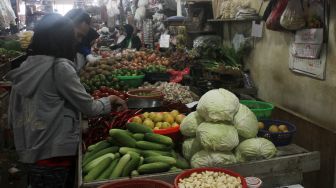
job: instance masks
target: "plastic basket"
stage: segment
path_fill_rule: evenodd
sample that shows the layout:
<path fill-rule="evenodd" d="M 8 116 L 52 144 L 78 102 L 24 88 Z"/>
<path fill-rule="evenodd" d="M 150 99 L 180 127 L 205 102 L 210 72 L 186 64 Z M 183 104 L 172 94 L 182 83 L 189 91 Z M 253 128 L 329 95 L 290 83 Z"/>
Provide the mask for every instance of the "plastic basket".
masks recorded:
<path fill-rule="evenodd" d="M 98 187 L 100 188 L 173 188 L 173 186 L 172 185 L 162 181 L 156 180 L 143 179 L 141 180 L 126 180 L 115 182 L 109 183 Z"/>
<path fill-rule="evenodd" d="M 141 75 L 137 76 L 117 76 L 117 78 L 121 81 L 122 81 L 130 88 L 136 88 L 142 85 L 144 77 L 144 75 Z"/>
<path fill-rule="evenodd" d="M 263 119 L 267 119 L 271 117 L 272 112 L 274 108 L 273 104 L 266 102 L 251 100 L 241 100 L 240 103 L 246 105 L 256 116 L 259 120 Z"/>
<path fill-rule="evenodd" d="M 275 146 L 283 146 L 288 145 L 291 143 L 293 136 L 296 131 L 296 126 L 286 121 L 276 120 L 261 120 L 262 123 L 263 121 L 265 128 L 258 131 L 258 136 L 266 138 L 273 142 Z M 268 130 L 271 125 L 286 125 L 288 129 L 288 132 L 281 132 L 273 133 L 268 131 Z"/>
<path fill-rule="evenodd" d="M 164 98 L 164 94 L 162 92 L 155 89 L 134 89 L 136 90 L 132 90 L 127 92 L 127 96 L 130 98 L 147 99 L 162 99 Z M 143 96 L 139 94 L 141 93 L 145 93 L 149 95 L 147 95 Z"/>
<path fill-rule="evenodd" d="M 229 175 L 236 177 L 239 177 L 241 180 L 242 188 L 247 188 L 247 185 L 244 177 L 243 177 L 239 174 L 226 169 L 220 168 L 197 168 L 193 169 L 187 170 L 181 173 L 175 178 L 174 183 L 174 187 L 177 188 L 178 188 L 178 184 L 180 179 L 183 179 L 189 177 L 192 173 L 197 172 L 195 173 L 200 173 L 205 171 L 222 172 Z"/>
<path fill-rule="evenodd" d="M 144 80 L 147 82 L 154 83 L 160 81 L 165 82 L 169 82 L 170 78 L 170 74 L 168 73 L 157 73 L 153 72 L 155 73 L 146 73 Z"/>

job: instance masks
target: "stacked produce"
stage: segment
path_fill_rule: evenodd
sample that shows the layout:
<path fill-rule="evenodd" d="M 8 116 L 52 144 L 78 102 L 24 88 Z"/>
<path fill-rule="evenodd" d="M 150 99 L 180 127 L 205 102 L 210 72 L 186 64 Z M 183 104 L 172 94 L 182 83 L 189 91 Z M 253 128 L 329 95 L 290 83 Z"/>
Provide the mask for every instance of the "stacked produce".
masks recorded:
<path fill-rule="evenodd" d="M 138 116 L 132 117 L 131 122 L 139 124 L 142 124 L 151 129 L 157 130 L 160 129 L 164 129 L 174 127 L 178 127 L 185 117 L 185 115 L 181 114 L 176 110 L 174 110 L 170 112 L 146 112 Z"/>
<path fill-rule="evenodd" d="M 138 88 L 141 89 L 149 89 L 154 88 L 160 91 L 165 95 L 164 98 L 166 101 L 175 102 L 177 103 L 180 102 L 184 104 L 186 104 L 190 103 L 194 101 L 194 98 L 188 86 L 182 86 L 181 84 L 175 83 L 169 82 L 171 83 L 165 82 L 157 82 L 154 84 L 144 83 L 144 85 Z"/>
<path fill-rule="evenodd" d="M 33 31 L 24 31 L 26 32 L 21 32 L 19 35 L 19 41 L 21 45 L 22 50 L 23 49 L 27 49 L 30 43 L 34 33 Z"/>
<path fill-rule="evenodd" d="M 12 59 L 20 55 L 20 52 L 12 50 L 7 50 L 3 48 L 0 48 L 0 65 L 7 63 Z"/>
<path fill-rule="evenodd" d="M 273 143 L 266 139 L 262 138 L 256 138 L 258 131 L 258 122 L 256 117 L 250 109 L 244 105 L 240 104 L 238 98 L 232 93 L 224 89 L 216 89 L 208 92 L 202 96 L 198 103 L 197 110 L 188 115 L 182 122 L 180 128 L 182 134 L 189 138 L 184 141 L 182 148 L 184 157 L 189 159 L 193 168 L 202 167 L 223 167 L 228 164 L 258 159 L 272 158 L 276 153 L 276 149 Z"/>
<path fill-rule="evenodd" d="M 182 157 L 177 154 L 173 149 L 174 144 L 171 138 L 158 134 L 154 134 L 150 128 L 136 123 L 129 123 L 127 126 L 128 130 L 116 129 L 110 129 L 109 131 L 110 139 L 102 141 L 88 147 L 83 159 L 83 171 L 84 181 L 87 182 L 98 180 L 111 179 L 115 179 L 121 177 L 133 177 L 142 174 L 148 174 L 165 172 L 170 171 L 177 171 L 183 169 L 189 168 L 188 162 Z"/>
<path fill-rule="evenodd" d="M 87 77 L 86 75 L 82 75 L 81 77 L 81 81 L 87 92 L 93 94 L 93 92 L 103 87 L 113 89 L 120 91 L 123 91 L 128 89 L 128 87 L 125 82 L 121 81 L 116 77 L 112 74 L 107 74 L 107 72 L 104 76 L 104 74 L 98 74 Z"/>

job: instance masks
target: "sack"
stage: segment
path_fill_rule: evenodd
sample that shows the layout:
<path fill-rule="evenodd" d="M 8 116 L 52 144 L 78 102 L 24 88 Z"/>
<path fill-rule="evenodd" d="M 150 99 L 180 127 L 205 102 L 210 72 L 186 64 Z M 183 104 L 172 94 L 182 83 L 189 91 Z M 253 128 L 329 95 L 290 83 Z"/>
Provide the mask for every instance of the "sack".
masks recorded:
<path fill-rule="evenodd" d="M 288 3 L 288 0 L 278 0 L 278 1 L 275 7 L 272 11 L 266 22 L 266 28 L 270 30 L 274 30 L 276 31 L 281 30 L 283 29 L 280 24 L 280 20 L 283 13 Z"/>
<path fill-rule="evenodd" d="M 304 14 L 301 1 L 297 0 L 289 0 L 289 1 L 286 8 L 281 17 L 280 22 L 281 26 L 286 29 L 289 30 L 298 30 L 302 28 L 306 25 L 306 20 L 305 22 Z"/>

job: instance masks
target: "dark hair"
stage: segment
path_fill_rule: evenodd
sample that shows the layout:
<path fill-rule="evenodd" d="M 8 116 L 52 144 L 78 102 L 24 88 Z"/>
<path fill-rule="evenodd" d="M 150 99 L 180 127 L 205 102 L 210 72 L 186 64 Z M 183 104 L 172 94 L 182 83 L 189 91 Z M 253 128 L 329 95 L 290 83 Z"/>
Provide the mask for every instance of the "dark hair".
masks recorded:
<path fill-rule="evenodd" d="M 84 22 L 90 25 L 91 21 L 91 17 L 90 16 L 85 10 L 81 9 L 73 9 L 71 10 L 65 14 L 65 18 L 66 17 L 72 20 L 76 26 L 77 25 L 80 24 Z"/>
<path fill-rule="evenodd" d="M 128 24 L 127 24 L 123 26 L 125 27 L 124 28 L 127 36 L 129 37 L 133 35 L 134 29 L 132 25 Z"/>
<path fill-rule="evenodd" d="M 75 57 L 76 50 L 75 46 L 76 44 L 76 40 L 74 30 L 73 22 L 69 19 L 64 17 L 59 14 L 52 13 L 47 15 L 42 18 L 36 26 L 34 30 L 34 34 L 32 38 L 32 41 L 28 49 L 28 55 L 44 55 L 53 56 L 57 58 L 65 58 L 73 61 Z"/>

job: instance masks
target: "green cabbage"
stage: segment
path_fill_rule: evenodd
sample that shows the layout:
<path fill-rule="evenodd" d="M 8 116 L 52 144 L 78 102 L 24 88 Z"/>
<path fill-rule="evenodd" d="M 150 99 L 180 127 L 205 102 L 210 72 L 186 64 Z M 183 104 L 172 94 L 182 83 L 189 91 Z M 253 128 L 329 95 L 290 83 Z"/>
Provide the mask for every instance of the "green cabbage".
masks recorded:
<path fill-rule="evenodd" d="M 256 160 L 264 159 L 268 159 L 274 157 L 276 154 L 277 150 L 274 144 L 270 141 L 264 138 L 251 138 L 241 142 L 235 150 L 235 154 L 237 161 L 242 162 Z"/>
<path fill-rule="evenodd" d="M 242 104 L 241 103 L 239 109 L 237 113 L 234 117 L 234 119 L 233 123 L 238 132 L 239 136 L 243 137 L 244 138 L 253 138 L 257 136 L 258 130 L 258 121 L 255 115 L 249 108 Z"/>
<path fill-rule="evenodd" d="M 193 156 L 191 159 L 191 166 L 192 168 L 207 167 L 225 167 L 225 165 L 229 164 L 236 163 L 236 161 L 235 156 L 231 153 L 233 152 L 215 152 L 203 150 L 202 150 L 193 155 Z"/>
<path fill-rule="evenodd" d="M 186 159 L 190 160 L 193 155 L 197 152 L 203 149 L 202 148 L 202 147 L 199 141 L 195 138 L 190 138 L 188 139 L 187 139 L 183 142 L 182 147 L 182 151 L 183 155 Z"/>
<path fill-rule="evenodd" d="M 220 151 L 230 151 L 234 148 L 239 144 L 239 139 L 237 131 L 232 125 L 227 125 L 223 123 L 211 123 L 205 122 L 201 124 L 198 126 L 196 134 L 197 139 L 201 142 L 202 145 L 205 150 Z"/>
<path fill-rule="evenodd" d="M 237 112 L 239 107 L 239 99 L 232 93 L 224 89 L 217 89 L 209 91 L 202 96 L 198 102 L 197 111 L 202 118 L 203 118 L 208 122 L 213 122 L 228 121 L 232 122 L 234 116 Z"/>
<path fill-rule="evenodd" d="M 181 133 L 185 136 L 191 137 L 195 137 L 196 135 L 196 130 L 199 125 L 200 124 L 204 121 L 203 120 L 196 111 L 191 113 L 185 117 L 181 123 L 180 128 Z"/>

